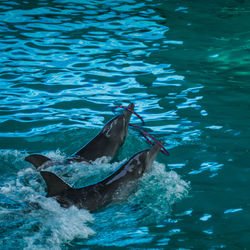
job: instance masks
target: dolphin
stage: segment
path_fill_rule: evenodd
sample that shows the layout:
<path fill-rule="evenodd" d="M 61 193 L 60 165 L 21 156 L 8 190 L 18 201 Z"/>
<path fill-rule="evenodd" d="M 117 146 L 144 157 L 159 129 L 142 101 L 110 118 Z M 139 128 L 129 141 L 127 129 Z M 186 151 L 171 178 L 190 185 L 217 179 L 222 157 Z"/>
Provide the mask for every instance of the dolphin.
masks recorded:
<path fill-rule="evenodd" d="M 134 109 L 134 105 L 132 102 L 123 113 L 115 117 L 108 122 L 99 133 L 96 137 L 95 137 L 78 151 L 64 161 L 62 162 L 56 162 L 45 156 L 38 154 L 32 154 L 25 157 L 25 160 L 33 164 L 35 168 L 43 168 L 47 167 L 51 165 L 60 164 L 66 164 L 77 161 L 78 162 L 82 161 L 90 163 L 101 157 L 107 157 L 111 160 L 114 156 L 118 150 L 123 144 L 125 140 L 128 133 L 128 127 L 131 116 Z"/>
<path fill-rule="evenodd" d="M 125 163 L 115 171 L 111 175 L 99 182 L 86 186 L 79 188 L 74 188 L 68 184 L 63 180 L 53 173 L 46 171 L 41 171 L 40 173 L 44 180 L 47 186 L 47 193 L 46 197 L 53 197 L 61 206 L 66 208 L 74 205 L 80 209 L 82 208 L 87 209 L 92 212 L 105 206 L 109 204 L 120 189 L 123 186 L 141 177 L 144 173 L 149 171 L 156 156 L 160 149 L 160 145 L 156 144 L 149 149 L 139 152 L 134 155 Z"/>

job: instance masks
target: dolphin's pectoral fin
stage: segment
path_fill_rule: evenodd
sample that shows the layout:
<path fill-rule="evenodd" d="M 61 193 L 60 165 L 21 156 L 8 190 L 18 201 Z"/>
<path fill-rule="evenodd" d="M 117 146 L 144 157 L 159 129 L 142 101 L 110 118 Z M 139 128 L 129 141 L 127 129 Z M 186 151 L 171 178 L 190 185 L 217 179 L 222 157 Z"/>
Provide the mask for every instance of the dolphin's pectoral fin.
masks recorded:
<path fill-rule="evenodd" d="M 51 172 L 45 171 L 41 171 L 40 173 L 44 180 L 45 180 L 47 187 L 47 193 L 46 197 L 50 197 L 58 195 L 62 193 L 67 190 L 72 189 L 73 188 L 56 175 Z"/>
<path fill-rule="evenodd" d="M 32 154 L 34 155 L 30 155 L 26 157 L 25 156 L 25 160 L 29 162 L 34 165 L 35 168 L 38 168 L 46 162 L 51 161 L 51 159 L 45 156 L 37 154 Z"/>

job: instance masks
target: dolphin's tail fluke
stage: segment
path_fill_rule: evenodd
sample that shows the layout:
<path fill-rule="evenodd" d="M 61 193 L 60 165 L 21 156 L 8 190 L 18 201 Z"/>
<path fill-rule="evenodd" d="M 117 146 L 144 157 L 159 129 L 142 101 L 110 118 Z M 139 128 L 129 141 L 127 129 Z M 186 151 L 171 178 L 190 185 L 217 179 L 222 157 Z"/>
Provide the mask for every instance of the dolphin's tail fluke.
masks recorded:
<path fill-rule="evenodd" d="M 25 160 L 29 162 L 34 165 L 34 166 L 36 169 L 43 165 L 46 162 L 51 161 L 51 159 L 45 156 L 37 154 L 33 154 L 31 155 L 30 155 L 26 157 L 25 156 Z"/>
<path fill-rule="evenodd" d="M 61 194 L 65 191 L 66 191 L 73 188 L 56 175 L 51 172 L 45 171 L 41 171 L 40 173 L 44 180 L 45 180 L 47 187 L 47 193 L 46 197 L 52 197 Z"/>

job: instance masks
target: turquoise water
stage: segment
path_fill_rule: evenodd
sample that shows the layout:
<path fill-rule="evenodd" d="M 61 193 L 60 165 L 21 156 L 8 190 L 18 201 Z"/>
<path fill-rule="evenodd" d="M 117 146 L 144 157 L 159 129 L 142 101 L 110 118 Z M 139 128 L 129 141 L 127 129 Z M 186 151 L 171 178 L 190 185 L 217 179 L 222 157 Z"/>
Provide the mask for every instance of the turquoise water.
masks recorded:
<path fill-rule="evenodd" d="M 96 249 L 121 247 L 125 248 L 196 249 L 247 249 L 250 245 L 250 198 L 249 193 L 250 170 L 249 166 L 250 118 L 249 56 L 250 46 L 250 2 L 245 0 L 209 1 L 168 1 L 146 0 L 86 1 L 74 0 L 4 1 L 0 2 L 0 187 L 0 236 L 2 249 Z M 138 113 L 144 118 L 147 130 L 164 143 L 170 153 L 169 157 L 159 154 L 150 172 L 140 180 L 138 189 L 127 198 L 121 197 L 113 204 L 95 213 L 74 208 L 63 209 L 52 199 L 45 198 L 45 184 L 35 169 L 23 159 L 30 153 L 42 153 L 54 159 L 63 159 L 74 152 L 96 135 L 106 122 L 114 116 L 112 106 L 119 104 L 125 105 L 134 101 Z M 148 144 L 135 131 L 131 130 L 115 162 L 90 165 L 75 163 L 63 168 L 55 167 L 51 169 L 74 186 L 80 186 L 102 179 L 137 151 L 148 148 Z"/>

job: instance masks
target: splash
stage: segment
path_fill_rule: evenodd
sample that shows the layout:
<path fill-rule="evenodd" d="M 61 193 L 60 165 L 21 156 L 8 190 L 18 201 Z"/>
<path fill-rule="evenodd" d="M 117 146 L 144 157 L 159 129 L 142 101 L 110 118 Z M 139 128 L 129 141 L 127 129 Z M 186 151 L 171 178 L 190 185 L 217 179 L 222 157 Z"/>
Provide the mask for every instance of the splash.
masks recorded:
<path fill-rule="evenodd" d="M 94 220 L 93 216 L 86 210 L 80 210 L 75 207 L 71 207 L 67 209 L 62 208 L 54 199 L 47 199 L 45 196 L 45 189 L 44 184 L 38 172 L 35 169 L 27 167 L 18 171 L 15 178 L 11 177 L 2 182 L 0 189 L 0 215 L 2 232 L 9 232 L 7 233 L 1 233 L 2 243 L 10 248 L 23 249 L 61 249 L 61 246 L 70 242 L 76 238 L 83 239 L 87 238 L 95 233 L 90 227 Z M 16 163 L 24 159 L 24 154 L 13 152 L 12 157 L 17 156 Z M 8 151 L 8 157 L 12 154 Z"/>
<path fill-rule="evenodd" d="M 4 174 L 6 171 L 6 167 L 7 165 L 11 165 L 12 168 L 11 169 L 9 168 L 8 170 L 18 171 L 19 168 L 24 166 L 24 162 L 25 152 L 23 152 L 16 150 L 1 150 L 0 153 L 0 171 L 3 171 Z"/>
<path fill-rule="evenodd" d="M 13 151 L 14 152 L 0 153 L 0 157 L 6 159 L 12 159 L 11 165 L 15 163 L 22 168 L 3 181 L 0 190 L 0 210 L 1 228 L 8 233 L 2 233 L 1 237 L 4 245 L 11 247 L 26 249 L 61 249 L 61 247 L 69 244 L 74 246 L 75 243 L 84 246 L 89 245 L 112 246 L 126 246 L 132 243 L 139 244 L 150 242 L 153 236 L 147 231 L 147 226 L 161 222 L 171 213 L 171 208 L 174 203 L 184 198 L 188 193 L 189 187 L 189 183 L 185 182 L 175 171 L 166 171 L 165 165 L 154 161 L 151 171 L 139 179 L 135 189 L 124 198 L 116 201 L 93 215 L 86 210 L 73 207 L 66 209 L 61 207 L 54 199 L 45 197 L 45 185 L 38 171 L 24 162 L 24 158 L 27 154 L 23 152 Z M 78 162 L 63 166 L 50 166 L 47 171 L 52 171 L 64 178 L 67 182 L 76 187 L 89 184 L 104 178 L 120 166 L 123 162 L 109 163 L 101 163 L 104 161 L 97 161 L 92 164 L 77 163 Z M 62 160 L 66 157 L 58 150 L 55 152 L 50 152 L 45 155 L 55 160 Z"/>
<path fill-rule="evenodd" d="M 39 216 L 40 219 L 39 224 L 39 231 L 35 234 L 24 238 L 28 249 L 33 249 L 38 247 L 42 249 L 46 246 L 54 249 L 56 248 L 61 249 L 60 246 L 71 241 L 76 238 L 84 239 L 94 234 L 94 231 L 87 225 L 89 222 L 93 222 L 93 218 L 88 211 L 84 210 L 80 210 L 75 207 L 70 207 L 69 209 L 65 209 L 61 208 L 59 204 L 55 201 L 51 199 L 45 199 L 41 204 L 41 209 L 34 214 L 33 212 L 34 217 Z"/>
<path fill-rule="evenodd" d="M 181 200 L 187 196 L 191 185 L 185 181 L 174 171 L 167 171 L 165 165 L 154 161 L 151 171 L 143 176 L 139 181 L 136 189 L 127 199 L 111 205 L 96 214 L 95 218 L 98 223 L 93 225 L 93 227 L 96 233 L 94 238 L 89 239 L 83 243 L 83 246 L 90 245 L 90 246 L 111 247 L 125 247 L 132 244 L 147 244 L 153 240 L 153 235 L 150 233 L 149 226 L 158 224 L 165 220 L 171 213 L 172 205 Z"/>
<path fill-rule="evenodd" d="M 158 223 L 163 220 L 166 216 L 170 214 L 172 205 L 187 196 L 190 187 L 188 183 L 181 179 L 181 177 L 174 171 L 166 171 L 165 165 L 157 162 L 155 162 L 152 167 L 152 171 L 148 174 L 147 174 L 142 178 L 142 182 L 140 186 L 134 195 L 130 199 L 131 204 L 135 205 L 139 205 L 139 217 L 147 224 L 154 223 Z"/>

